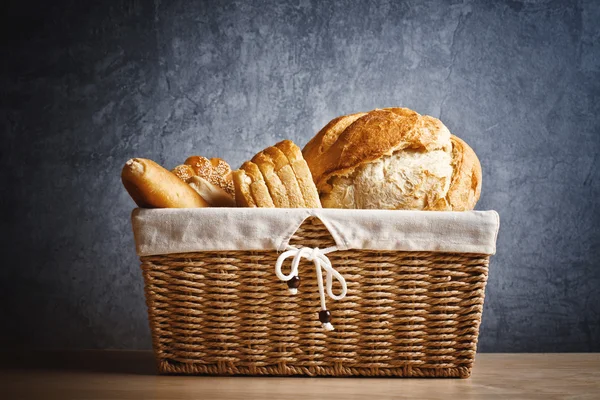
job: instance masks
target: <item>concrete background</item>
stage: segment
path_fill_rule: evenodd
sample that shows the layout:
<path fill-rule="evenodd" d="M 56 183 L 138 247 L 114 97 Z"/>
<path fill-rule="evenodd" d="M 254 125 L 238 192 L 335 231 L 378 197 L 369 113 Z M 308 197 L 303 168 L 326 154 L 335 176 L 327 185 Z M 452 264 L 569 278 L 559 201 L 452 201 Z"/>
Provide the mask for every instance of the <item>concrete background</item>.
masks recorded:
<path fill-rule="evenodd" d="M 465 139 L 478 153 L 483 167 L 483 192 L 477 209 L 496 209 L 502 218 L 497 254 L 492 260 L 479 351 L 600 351 L 600 227 L 598 154 L 600 150 L 600 3 L 593 1 L 509 1 L 503 2 L 375 1 L 205 2 L 181 1 L 65 1 L 32 3 L 27 0 L 4 4 L 0 79 L 1 187 L 0 348 L 151 348 L 141 278 L 129 224 L 133 204 L 119 182 L 120 168 L 132 156 L 148 157 L 171 168 L 192 154 L 223 157 L 235 167 L 261 149 L 287 137 L 302 146 L 329 120 L 341 114 L 399 105 L 441 118 L 453 133 Z"/>

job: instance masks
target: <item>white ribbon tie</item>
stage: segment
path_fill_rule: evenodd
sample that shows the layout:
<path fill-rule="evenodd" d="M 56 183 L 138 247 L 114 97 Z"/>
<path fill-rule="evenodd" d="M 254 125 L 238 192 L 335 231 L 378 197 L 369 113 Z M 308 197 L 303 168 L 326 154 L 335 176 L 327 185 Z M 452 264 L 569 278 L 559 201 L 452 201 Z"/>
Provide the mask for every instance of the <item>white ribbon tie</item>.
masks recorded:
<path fill-rule="evenodd" d="M 278 278 L 286 282 L 298 276 L 298 269 L 300 261 L 303 258 L 314 262 L 319 291 L 322 311 L 326 311 L 325 289 L 323 284 L 322 269 L 326 270 L 326 286 L 327 294 L 334 300 L 341 300 L 347 295 L 347 285 L 345 279 L 338 271 L 334 269 L 329 259 L 326 254 L 337 250 L 336 246 L 329 247 L 324 249 L 304 247 L 298 248 L 287 246 L 287 251 L 283 252 L 277 259 L 275 267 L 275 272 Z M 282 269 L 283 262 L 288 258 L 293 256 L 290 274 L 287 275 L 283 274 Z M 333 277 L 341 284 L 342 290 L 339 295 L 335 295 L 332 290 Z M 324 330 L 332 330 L 334 329 L 330 322 L 322 322 Z M 296 295 L 297 289 L 290 288 L 290 292 Z"/>

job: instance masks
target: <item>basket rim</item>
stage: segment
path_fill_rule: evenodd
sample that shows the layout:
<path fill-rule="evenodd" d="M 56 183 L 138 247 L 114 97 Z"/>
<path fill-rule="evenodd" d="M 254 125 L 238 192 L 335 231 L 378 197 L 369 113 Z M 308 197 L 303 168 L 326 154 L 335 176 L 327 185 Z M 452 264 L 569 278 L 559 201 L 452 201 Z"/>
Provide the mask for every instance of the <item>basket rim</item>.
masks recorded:
<path fill-rule="evenodd" d="M 338 250 L 358 249 L 363 250 L 424 251 L 495 254 L 500 215 L 495 211 L 430 211 L 384 210 L 231 208 L 163 209 L 138 209 L 132 211 L 132 222 L 137 254 L 141 256 L 208 251 L 267 250 L 281 251 L 287 248 L 294 233 L 310 219 L 320 221 L 322 227 L 327 230 L 333 239 Z"/>

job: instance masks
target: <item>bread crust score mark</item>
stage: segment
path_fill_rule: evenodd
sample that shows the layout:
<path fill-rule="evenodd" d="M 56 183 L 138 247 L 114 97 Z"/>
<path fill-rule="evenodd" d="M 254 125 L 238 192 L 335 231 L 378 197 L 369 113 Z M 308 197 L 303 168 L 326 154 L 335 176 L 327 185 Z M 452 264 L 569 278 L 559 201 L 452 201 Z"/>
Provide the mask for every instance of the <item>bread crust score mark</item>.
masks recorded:
<path fill-rule="evenodd" d="M 302 151 L 303 157 L 305 160 L 318 158 L 332 146 L 337 140 L 339 136 L 347 127 L 366 114 L 367 113 L 357 113 L 338 117 L 332 120 L 313 137 L 306 145 Z M 315 180 L 315 176 L 311 168 L 311 173 L 313 176 L 313 180 Z"/>

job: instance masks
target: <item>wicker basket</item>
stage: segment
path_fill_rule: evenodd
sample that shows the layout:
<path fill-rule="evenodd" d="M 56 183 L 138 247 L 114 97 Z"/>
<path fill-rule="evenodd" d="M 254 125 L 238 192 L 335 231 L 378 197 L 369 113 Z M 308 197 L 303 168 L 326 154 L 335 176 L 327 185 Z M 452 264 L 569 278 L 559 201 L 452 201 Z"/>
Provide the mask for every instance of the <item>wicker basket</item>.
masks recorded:
<path fill-rule="evenodd" d="M 474 360 L 483 305 L 489 258 L 488 254 L 350 250 L 331 253 L 329 257 L 336 268 L 347 280 L 348 294 L 343 300 L 329 303 L 336 330 L 324 332 L 318 319 L 319 297 L 315 273 L 303 273 L 301 291 L 295 296 L 289 295 L 287 286 L 274 275 L 273 268 L 279 254 L 275 251 L 224 251 L 174 254 L 141 257 L 153 344 L 160 372 L 178 374 L 343 376 L 469 377 Z M 306 220 L 291 239 L 291 245 L 323 248 L 334 244 L 329 231 L 317 218 Z M 311 263 L 301 263 L 300 270 L 311 268 Z"/>

